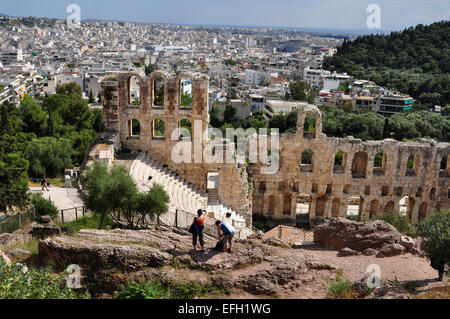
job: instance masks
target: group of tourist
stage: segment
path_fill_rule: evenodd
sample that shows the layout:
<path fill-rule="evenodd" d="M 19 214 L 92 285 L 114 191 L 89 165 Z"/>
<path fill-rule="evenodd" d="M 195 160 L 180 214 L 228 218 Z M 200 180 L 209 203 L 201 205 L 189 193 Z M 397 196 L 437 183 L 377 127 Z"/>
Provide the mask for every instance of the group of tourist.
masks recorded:
<path fill-rule="evenodd" d="M 218 245 L 216 245 L 216 249 L 223 245 L 222 251 L 232 253 L 232 242 L 235 231 L 234 227 L 230 223 L 226 221 L 222 222 L 218 220 L 215 224 L 216 225 L 219 239 Z M 189 230 L 189 231 L 193 236 L 193 246 L 195 251 L 197 247 L 197 240 L 200 242 L 201 250 L 204 251 L 204 237 L 203 233 L 207 211 L 200 209 L 197 212 L 197 216 L 194 220 Z M 231 217 L 231 214 L 226 214 L 228 219 Z M 227 245 L 229 245 L 228 251 L 227 249 Z"/>

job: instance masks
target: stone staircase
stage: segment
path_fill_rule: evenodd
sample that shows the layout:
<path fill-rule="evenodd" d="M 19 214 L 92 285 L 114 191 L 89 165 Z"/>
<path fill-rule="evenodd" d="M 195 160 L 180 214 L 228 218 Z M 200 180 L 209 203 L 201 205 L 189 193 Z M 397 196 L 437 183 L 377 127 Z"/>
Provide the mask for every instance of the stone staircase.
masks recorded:
<path fill-rule="evenodd" d="M 178 214 L 183 213 L 191 215 L 192 220 L 196 215 L 197 210 L 201 208 L 206 209 L 210 217 L 223 221 L 227 219 L 225 214 L 230 213 L 231 217 L 228 221 L 234 226 L 239 234 L 238 238 L 246 238 L 252 231 L 246 227 L 246 223 L 244 218 L 229 207 L 221 203 L 218 198 L 217 190 L 209 190 L 208 194 L 197 188 L 145 153 L 140 153 L 131 166 L 130 170 L 130 174 L 138 186 L 139 191 L 146 192 L 157 183 L 162 186 L 170 197 L 169 208 L 169 213 L 173 214 L 176 210 Z M 208 218 L 209 222 L 213 224 L 215 222 Z"/>

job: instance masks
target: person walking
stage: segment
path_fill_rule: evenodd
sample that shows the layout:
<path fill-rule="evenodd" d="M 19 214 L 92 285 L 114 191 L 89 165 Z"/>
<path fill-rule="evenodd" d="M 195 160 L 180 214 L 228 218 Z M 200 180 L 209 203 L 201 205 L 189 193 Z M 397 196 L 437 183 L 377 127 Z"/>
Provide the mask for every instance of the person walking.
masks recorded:
<path fill-rule="evenodd" d="M 44 191 L 44 187 L 48 192 L 49 190 L 48 186 L 49 184 L 48 180 L 47 178 L 45 174 L 44 174 L 41 180 L 41 183 L 42 189 L 40 190 Z"/>
<path fill-rule="evenodd" d="M 197 241 L 197 240 L 200 242 L 201 250 L 204 251 L 204 235 L 203 233 L 205 220 L 206 216 L 206 211 L 204 210 L 200 209 L 196 212 L 198 216 L 194 218 L 194 220 L 189 230 L 189 232 L 191 232 L 193 236 L 193 245 L 194 251 L 196 251 Z"/>
<path fill-rule="evenodd" d="M 226 252 L 227 250 L 227 242 L 229 245 L 228 253 L 232 253 L 232 242 L 235 231 L 234 227 L 226 221 L 222 222 L 220 221 L 216 221 L 216 224 L 219 236 L 219 240 L 223 240 L 223 251 Z"/>

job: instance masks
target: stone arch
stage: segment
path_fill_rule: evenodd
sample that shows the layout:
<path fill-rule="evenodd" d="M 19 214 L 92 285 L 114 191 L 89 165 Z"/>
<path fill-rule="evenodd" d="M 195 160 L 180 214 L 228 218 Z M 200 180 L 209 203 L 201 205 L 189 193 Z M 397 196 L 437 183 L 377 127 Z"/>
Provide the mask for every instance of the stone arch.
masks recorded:
<path fill-rule="evenodd" d="M 129 137 L 139 137 L 141 133 L 141 126 L 139 120 L 135 119 L 129 119 L 128 121 L 128 125 Z"/>
<path fill-rule="evenodd" d="M 303 130 L 304 134 L 303 136 L 307 138 L 315 138 L 316 136 L 316 122 L 317 122 L 316 118 L 317 118 L 316 114 L 312 113 L 306 115 Z"/>
<path fill-rule="evenodd" d="M 303 151 L 301 155 L 301 171 L 304 172 L 311 172 L 313 171 L 313 167 L 314 159 L 313 160 L 314 155 L 312 150 L 311 149 L 307 149 Z"/>
<path fill-rule="evenodd" d="M 320 218 L 324 218 L 325 216 L 325 207 L 326 201 L 325 197 L 321 197 L 316 200 L 315 215 L 316 217 Z"/>
<path fill-rule="evenodd" d="M 164 108 L 165 106 L 166 95 L 168 80 L 170 77 L 167 72 L 157 70 L 152 73 L 148 76 L 148 86 L 150 89 L 151 94 L 150 95 L 151 100 L 150 104 L 152 108 Z M 157 102 L 155 105 L 155 99 L 156 98 Z M 157 95 L 155 97 L 155 91 Z M 155 90 L 156 86 L 156 92 Z"/>
<path fill-rule="evenodd" d="M 292 198 L 291 194 L 286 194 L 284 195 L 283 208 L 283 215 L 291 215 L 292 199 Z"/>
<path fill-rule="evenodd" d="M 165 122 L 161 119 L 157 118 L 153 120 L 152 124 L 152 128 L 153 138 L 159 138 L 157 139 L 165 138 L 165 130 L 166 132 Z"/>
<path fill-rule="evenodd" d="M 188 130 L 191 137 L 192 139 L 192 122 L 188 119 L 181 119 L 179 123 L 179 128 Z M 182 133 L 183 130 L 181 130 L 181 132 L 179 133 Z M 184 135 L 182 134 L 180 134 L 180 135 Z"/>
<path fill-rule="evenodd" d="M 339 198 L 335 198 L 333 201 L 332 206 L 332 217 L 339 217 L 340 213 L 340 202 Z"/>
<path fill-rule="evenodd" d="M 334 170 L 333 170 L 335 174 L 344 174 L 345 170 L 346 160 L 346 153 L 340 150 L 338 150 L 335 155 L 334 164 Z"/>
<path fill-rule="evenodd" d="M 370 204 L 369 217 L 370 218 L 377 215 L 378 214 L 379 206 L 379 201 L 377 200 L 372 200 Z"/>
<path fill-rule="evenodd" d="M 268 213 L 269 215 L 273 215 L 275 214 L 276 204 L 275 196 L 274 195 L 270 195 L 269 198 Z"/>
<path fill-rule="evenodd" d="M 386 212 L 393 211 L 395 207 L 394 201 L 389 201 L 385 206 L 384 212 Z"/>
<path fill-rule="evenodd" d="M 141 96 L 141 91 L 142 93 L 141 87 L 144 83 L 142 78 L 136 74 L 137 75 L 130 75 L 127 80 L 127 85 L 128 93 L 127 91 L 128 100 L 128 104 L 132 106 L 140 106 L 142 102 L 143 96 Z"/>
<path fill-rule="evenodd" d="M 299 109 L 298 117 L 297 130 L 303 138 L 317 138 L 318 134 L 322 133 L 322 114 L 317 106 L 309 104 Z M 315 132 L 308 132 L 309 127 L 307 119 L 308 117 L 311 118 L 311 115 L 316 117 L 313 126 Z M 308 128 L 305 130 L 305 126 Z"/>
<path fill-rule="evenodd" d="M 364 178 L 366 177 L 367 163 L 368 158 L 367 153 L 363 152 L 357 152 L 354 156 L 352 166 L 352 174 L 353 178 Z"/>
<path fill-rule="evenodd" d="M 193 86 L 193 78 L 190 74 L 183 73 L 178 76 L 176 80 L 177 82 L 177 97 L 178 101 L 179 109 L 192 109 L 193 105 L 193 91 L 194 93 Z"/>
<path fill-rule="evenodd" d="M 419 220 L 421 220 L 427 217 L 428 203 L 426 202 L 422 202 L 419 208 Z"/>

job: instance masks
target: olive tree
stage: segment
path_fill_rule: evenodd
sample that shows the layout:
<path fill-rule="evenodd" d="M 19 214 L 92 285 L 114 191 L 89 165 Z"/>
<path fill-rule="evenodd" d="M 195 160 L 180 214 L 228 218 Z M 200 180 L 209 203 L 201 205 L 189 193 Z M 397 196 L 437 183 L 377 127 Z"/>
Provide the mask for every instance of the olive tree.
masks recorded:
<path fill-rule="evenodd" d="M 86 202 L 88 208 L 101 214 L 102 216 L 99 227 L 101 229 L 104 217 L 107 213 L 114 221 L 120 221 L 125 220 L 130 228 L 136 229 L 137 227 L 147 225 L 154 217 L 159 216 L 167 212 L 169 199 L 168 195 L 160 185 L 155 185 L 146 193 L 140 193 L 132 178 L 124 166 L 113 166 L 110 170 L 103 164 L 97 162 L 90 168 L 88 168 L 82 178 L 82 183 L 87 196 Z"/>

